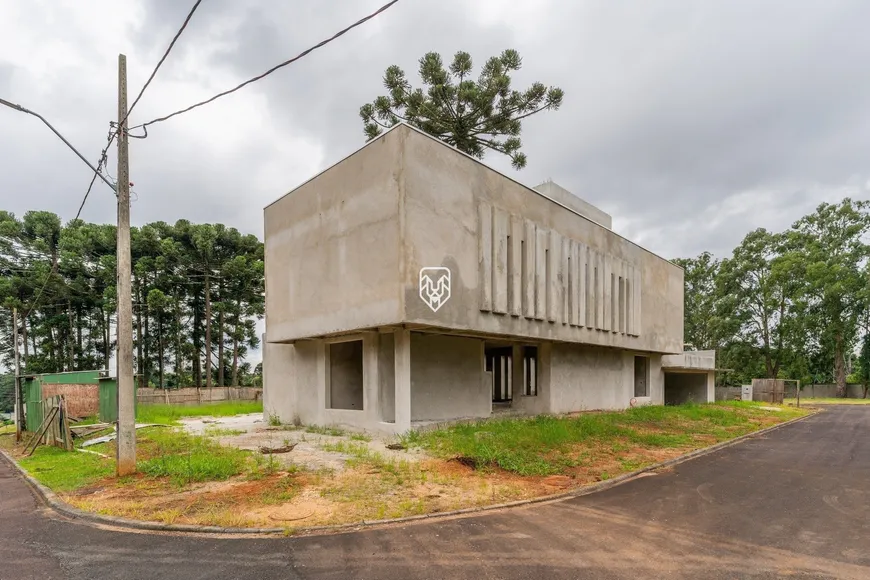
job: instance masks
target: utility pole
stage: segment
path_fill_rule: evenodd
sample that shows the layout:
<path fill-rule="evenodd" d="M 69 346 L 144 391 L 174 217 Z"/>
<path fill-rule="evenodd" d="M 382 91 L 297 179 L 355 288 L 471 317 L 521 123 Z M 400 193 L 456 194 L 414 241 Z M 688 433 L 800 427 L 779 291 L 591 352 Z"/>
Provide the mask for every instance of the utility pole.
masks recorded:
<path fill-rule="evenodd" d="M 135 411 L 135 393 L 133 379 L 133 352 L 130 223 L 128 140 L 127 129 L 127 83 L 125 55 L 119 54 L 118 124 L 117 128 L 118 162 L 116 191 L 118 212 L 117 235 L 117 343 L 116 360 L 117 368 L 118 408 L 116 472 L 118 476 L 128 475 L 136 471 Z"/>
<path fill-rule="evenodd" d="M 14 398 L 14 410 L 16 433 L 16 443 L 21 440 L 23 411 L 20 384 L 20 361 L 18 343 L 19 345 L 18 334 L 18 325 L 17 308 L 13 307 L 12 311 L 13 317 L 13 335 L 14 357 Z"/>

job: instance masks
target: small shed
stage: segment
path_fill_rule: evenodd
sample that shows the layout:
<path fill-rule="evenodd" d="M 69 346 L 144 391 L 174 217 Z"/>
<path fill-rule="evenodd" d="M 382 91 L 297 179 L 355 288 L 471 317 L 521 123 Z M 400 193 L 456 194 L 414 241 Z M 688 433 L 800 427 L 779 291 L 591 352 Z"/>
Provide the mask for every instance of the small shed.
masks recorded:
<path fill-rule="evenodd" d="M 43 420 L 43 401 L 47 398 L 63 394 L 66 404 L 68 413 L 73 417 L 84 417 L 97 414 L 99 407 L 99 401 L 98 382 L 100 377 L 106 375 L 107 371 L 93 370 L 95 371 L 79 371 L 25 375 L 21 377 L 21 386 L 25 401 L 25 422 L 27 431 L 37 431 Z"/>

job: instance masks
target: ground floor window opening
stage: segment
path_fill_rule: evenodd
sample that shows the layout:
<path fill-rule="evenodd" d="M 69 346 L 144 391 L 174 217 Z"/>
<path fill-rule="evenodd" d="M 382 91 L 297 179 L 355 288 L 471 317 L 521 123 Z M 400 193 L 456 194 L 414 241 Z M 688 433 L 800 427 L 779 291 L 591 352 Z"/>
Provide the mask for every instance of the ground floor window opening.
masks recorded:
<path fill-rule="evenodd" d="M 498 346 L 492 345 L 485 348 L 485 370 L 491 381 L 492 387 L 492 403 L 497 406 L 509 406 L 513 398 L 515 392 L 524 396 L 536 396 L 538 392 L 538 348 L 534 346 L 526 346 L 520 347 L 522 359 L 522 376 L 515 376 L 513 360 L 514 346 Z M 515 372 L 521 373 L 518 367 Z"/>
<path fill-rule="evenodd" d="M 536 396 L 538 393 L 538 360 L 537 347 L 533 346 L 527 346 L 522 348 L 524 353 L 523 362 L 523 369 L 524 373 L 523 392 L 524 396 Z"/>
<path fill-rule="evenodd" d="M 328 374 L 327 384 L 328 388 L 327 408 L 350 410 L 363 410 L 363 340 L 358 340 L 328 343 L 328 362 L 327 366 Z"/>
<path fill-rule="evenodd" d="M 509 405 L 512 399 L 513 390 L 512 387 L 512 347 L 491 347 L 485 349 L 486 371 L 492 379 L 492 400 L 494 404 L 504 404 Z"/>

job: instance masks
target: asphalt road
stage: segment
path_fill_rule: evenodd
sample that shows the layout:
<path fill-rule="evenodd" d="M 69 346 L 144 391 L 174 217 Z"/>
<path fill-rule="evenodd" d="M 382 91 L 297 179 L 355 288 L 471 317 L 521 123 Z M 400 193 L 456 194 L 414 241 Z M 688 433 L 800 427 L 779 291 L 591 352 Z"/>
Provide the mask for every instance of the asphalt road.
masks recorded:
<path fill-rule="evenodd" d="M 598 494 L 471 517 L 434 521 L 328 536 L 287 538 L 235 538 L 136 533 L 100 528 L 65 520 L 39 507 L 26 484 L 0 459 L 0 579 L 125 579 L 210 580 L 279 579 L 433 579 L 533 579 L 688 578 L 709 580 L 747 578 L 870 578 L 870 406 L 830 407 L 822 414 L 675 467 L 671 471 L 640 478 Z"/>

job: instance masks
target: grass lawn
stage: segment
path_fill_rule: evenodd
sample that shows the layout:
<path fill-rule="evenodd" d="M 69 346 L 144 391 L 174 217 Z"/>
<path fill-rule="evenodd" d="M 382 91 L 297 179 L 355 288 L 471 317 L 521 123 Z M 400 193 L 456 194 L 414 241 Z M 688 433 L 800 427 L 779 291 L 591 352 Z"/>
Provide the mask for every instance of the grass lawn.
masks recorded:
<path fill-rule="evenodd" d="M 244 414 L 263 412 L 263 401 L 223 401 L 221 402 L 190 406 L 155 404 L 141 404 L 137 406 L 136 421 L 142 423 L 177 424 L 179 419 L 186 417 L 199 417 L 203 416 L 216 417 L 223 417 Z"/>
<path fill-rule="evenodd" d="M 618 461 L 611 466 L 618 472 L 631 471 L 655 462 L 665 450 L 686 451 L 733 438 L 775 423 L 805 414 L 802 410 L 784 407 L 774 412 L 763 409 L 760 403 L 732 401 L 705 405 L 662 406 L 643 406 L 621 412 L 586 413 L 564 417 L 542 416 L 527 419 L 509 418 L 459 425 L 428 432 L 414 432 L 404 438 L 407 445 L 422 447 L 437 456 L 445 458 L 455 457 L 476 468 L 498 468 L 524 476 L 570 475 L 587 466 L 604 463 L 608 456 Z M 599 475 L 603 480 L 616 474 L 610 471 L 602 469 Z"/>
<path fill-rule="evenodd" d="M 846 405 L 857 405 L 870 404 L 870 398 L 865 399 L 845 398 L 807 398 L 801 397 L 801 405 L 825 405 L 829 404 Z M 784 400 L 784 405 L 795 405 L 797 400 L 793 398 Z"/>
<path fill-rule="evenodd" d="M 220 445 L 216 438 L 233 434 L 224 429 L 194 437 L 178 428 L 152 427 L 137 431 L 138 474 L 120 479 L 114 476 L 114 442 L 88 447 L 110 458 L 40 446 L 31 458 L 18 458 L 24 468 L 74 506 L 101 513 L 163 522 L 232 526 L 292 527 L 354 522 L 429 513 L 543 496 L 593 483 L 809 413 L 804 409 L 747 402 L 727 402 L 705 405 L 642 407 L 620 412 L 588 412 L 571 416 L 495 419 L 408 434 L 401 439 L 409 451 L 373 451 L 371 437 L 325 429 L 297 429 L 303 447 L 279 458 Z M 261 403 L 236 403 L 195 407 L 139 406 L 147 422 L 171 423 L 183 416 L 256 412 Z M 344 468 L 305 468 L 297 461 L 314 447 L 321 453 L 341 454 Z M 12 436 L 0 436 L 0 445 L 16 454 Z"/>

